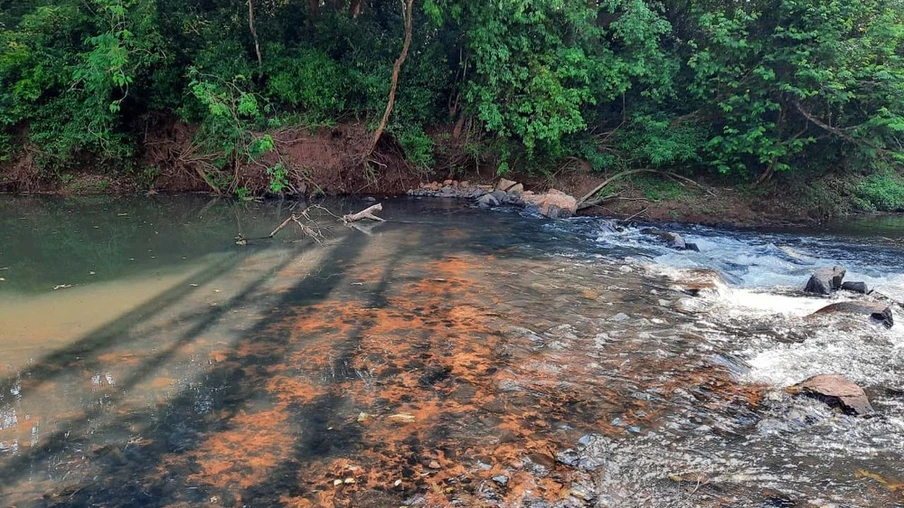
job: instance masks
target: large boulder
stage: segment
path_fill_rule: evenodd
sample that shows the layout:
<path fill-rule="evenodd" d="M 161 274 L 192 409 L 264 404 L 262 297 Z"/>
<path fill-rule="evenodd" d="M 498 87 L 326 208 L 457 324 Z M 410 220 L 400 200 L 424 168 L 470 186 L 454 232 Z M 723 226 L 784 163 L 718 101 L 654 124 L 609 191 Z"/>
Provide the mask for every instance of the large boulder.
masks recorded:
<path fill-rule="evenodd" d="M 574 197 L 555 189 L 550 189 L 546 194 L 534 194 L 526 191 L 521 197 L 524 204 L 535 209 L 541 214 L 550 218 L 565 218 L 573 216 L 577 210 L 577 201 Z"/>
<path fill-rule="evenodd" d="M 863 389 L 858 386 L 843 376 L 831 374 L 820 374 L 807 379 L 786 389 L 789 393 L 806 395 L 822 400 L 831 405 L 840 407 L 844 411 L 858 415 L 864 415 L 874 412 Z"/>
<path fill-rule="evenodd" d="M 820 315 L 841 313 L 867 315 L 881 322 L 887 328 L 891 328 L 894 323 L 894 317 L 890 306 L 886 304 L 877 302 L 851 301 L 845 301 L 831 304 L 816 311 L 813 315 Z"/>
<path fill-rule="evenodd" d="M 846 272 L 845 268 L 840 266 L 835 266 L 830 268 L 828 267 L 820 268 L 811 276 L 804 289 L 805 292 L 823 295 L 829 295 L 832 291 L 840 289 Z"/>

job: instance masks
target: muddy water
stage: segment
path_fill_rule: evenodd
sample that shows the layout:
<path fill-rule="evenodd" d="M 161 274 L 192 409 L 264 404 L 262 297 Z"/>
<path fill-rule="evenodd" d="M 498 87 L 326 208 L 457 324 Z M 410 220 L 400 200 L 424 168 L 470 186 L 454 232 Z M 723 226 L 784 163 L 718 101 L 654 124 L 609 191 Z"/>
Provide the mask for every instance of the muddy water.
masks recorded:
<path fill-rule="evenodd" d="M 814 265 L 841 260 L 887 295 L 901 296 L 900 243 L 887 234 L 852 237 L 829 231 L 817 234 L 733 232 L 699 229 L 683 231 L 705 251 L 699 255 L 662 250 L 634 228 L 612 233 L 601 220 L 546 221 L 512 212 L 487 214 L 450 201 L 384 201 L 386 223 L 351 230 L 323 213 L 312 213 L 326 233 L 321 246 L 287 229 L 275 240 L 258 240 L 290 213 L 291 203 L 242 204 L 191 197 L 124 200 L 27 200 L 3 198 L 0 214 L 0 505 L 19 506 L 682 506 L 891 506 L 904 503 L 902 389 L 904 339 L 899 331 L 849 319 L 805 317 L 827 301 L 798 296 L 790 290 Z M 842 415 L 817 402 L 787 397 L 780 388 L 817 372 L 842 372 L 866 388 L 878 413 L 869 419 Z M 364 202 L 325 203 L 336 214 L 361 209 Z M 697 298 L 682 293 L 690 281 L 705 288 Z M 237 233 L 252 241 L 236 246 Z"/>

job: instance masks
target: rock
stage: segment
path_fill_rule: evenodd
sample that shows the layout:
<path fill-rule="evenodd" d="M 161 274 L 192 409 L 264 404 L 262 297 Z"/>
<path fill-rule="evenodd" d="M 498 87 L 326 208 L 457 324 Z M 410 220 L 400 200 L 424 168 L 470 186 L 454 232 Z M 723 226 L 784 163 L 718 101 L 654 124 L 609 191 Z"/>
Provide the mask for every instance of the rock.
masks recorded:
<path fill-rule="evenodd" d="M 873 302 L 849 301 L 831 304 L 816 311 L 813 315 L 841 313 L 869 315 L 870 317 L 879 321 L 887 328 L 891 328 L 894 323 L 894 319 L 891 307 L 883 303 Z"/>
<path fill-rule="evenodd" d="M 535 194 L 525 192 L 522 196 L 522 200 L 525 205 L 536 209 L 541 214 L 552 219 L 570 217 L 576 213 L 577 209 L 577 201 L 574 197 L 564 193 L 555 189 L 550 189 L 546 194 Z"/>
<path fill-rule="evenodd" d="M 495 190 L 499 190 L 505 192 L 517 185 L 517 182 L 503 178 L 500 178 L 495 187 Z"/>
<path fill-rule="evenodd" d="M 864 282 L 852 282 L 843 282 L 841 286 L 842 290 L 850 291 L 862 294 L 868 294 L 869 292 L 867 284 Z"/>
<path fill-rule="evenodd" d="M 831 374 L 820 374 L 807 379 L 786 389 L 790 394 L 801 394 L 811 396 L 825 401 L 831 405 L 837 405 L 847 412 L 859 415 L 870 414 L 873 410 L 863 389 L 858 386 L 843 376 Z"/>
<path fill-rule="evenodd" d="M 663 241 L 667 243 L 669 247 L 678 250 L 694 250 L 699 252 L 699 248 L 694 243 L 688 244 L 683 237 L 679 234 L 672 232 L 665 231 L 653 228 L 648 228 L 641 231 L 642 233 L 658 237 Z"/>
<path fill-rule="evenodd" d="M 513 186 L 507 189 L 507 193 L 515 195 L 520 195 L 524 193 L 524 188 L 522 184 L 518 183 Z"/>
<path fill-rule="evenodd" d="M 479 207 L 484 208 L 491 208 L 499 206 L 500 202 L 493 193 L 485 194 L 479 198 L 478 197 L 477 203 Z"/>
<path fill-rule="evenodd" d="M 508 196 L 506 192 L 499 190 L 495 190 L 490 193 L 496 198 L 497 202 L 504 203 L 506 200 L 507 196 Z"/>
<path fill-rule="evenodd" d="M 503 475 L 492 476 L 492 480 L 497 483 L 503 486 L 508 485 L 506 484 L 510 481 L 508 477 Z"/>
<path fill-rule="evenodd" d="M 829 295 L 833 291 L 841 288 L 843 279 L 846 272 L 845 268 L 838 266 L 820 268 L 812 275 L 804 289 L 805 292 L 823 295 Z"/>
<path fill-rule="evenodd" d="M 445 186 L 452 186 L 453 184 L 453 180 L 449 179 L 445 180 L 444 180 L 442 185 Z"/>

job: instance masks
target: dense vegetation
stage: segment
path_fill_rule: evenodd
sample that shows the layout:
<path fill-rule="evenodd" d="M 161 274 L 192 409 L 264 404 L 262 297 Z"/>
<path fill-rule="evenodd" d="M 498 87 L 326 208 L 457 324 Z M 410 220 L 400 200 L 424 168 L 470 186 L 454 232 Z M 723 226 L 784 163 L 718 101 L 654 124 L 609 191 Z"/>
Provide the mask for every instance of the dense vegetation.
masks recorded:
<path fill-rule="evenodd" d="M 600 171 L 646 167 L 729 175 L 740 181 L 766 180 L 778 172 L 811 173 L 842 171 L 881 174 L 865 186 L 894 180 L 894 170 L 904 159 L 904 0 L 412 0 L 410 42 L 386 130 L 414 164 L 432 165 L 438 139 L 468 137 L 462 149 L 495 161 L 500 172 L 516 166 L 542 172 L 569 160 L 579 160 Z M 216 156 L 215 166 L 222 169 L 273 150 L 273 139 L 266 133 L 285 125 L 311 126 L 357 121 L 375 130 L 386 108 L 394 66 L 406 39 L 405 0 L 0 0 L 0 158 L 8 162 L 27 155 L 48 175 L 89 162 L 114 171 L 136 171 L 144 132 L 162 122 L 177 120 L 200 127 L 195 135 L 200 148 Z M 274 189 L 279 190 L 281 167 L 273 167 Z"/>

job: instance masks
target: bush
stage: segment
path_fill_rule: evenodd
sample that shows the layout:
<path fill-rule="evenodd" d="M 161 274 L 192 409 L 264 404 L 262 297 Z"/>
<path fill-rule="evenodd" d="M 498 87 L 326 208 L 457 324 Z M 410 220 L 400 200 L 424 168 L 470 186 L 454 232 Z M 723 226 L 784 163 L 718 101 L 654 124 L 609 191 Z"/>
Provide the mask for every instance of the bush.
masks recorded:
<path fill-rule="evenodd" d="M 887 212 L 904 211 L 904 177 L 889 170 L 871 174 L 862 180 L 855 186 L 853 200 L 856 206 L 866 211 L 883 211 Z"/>

